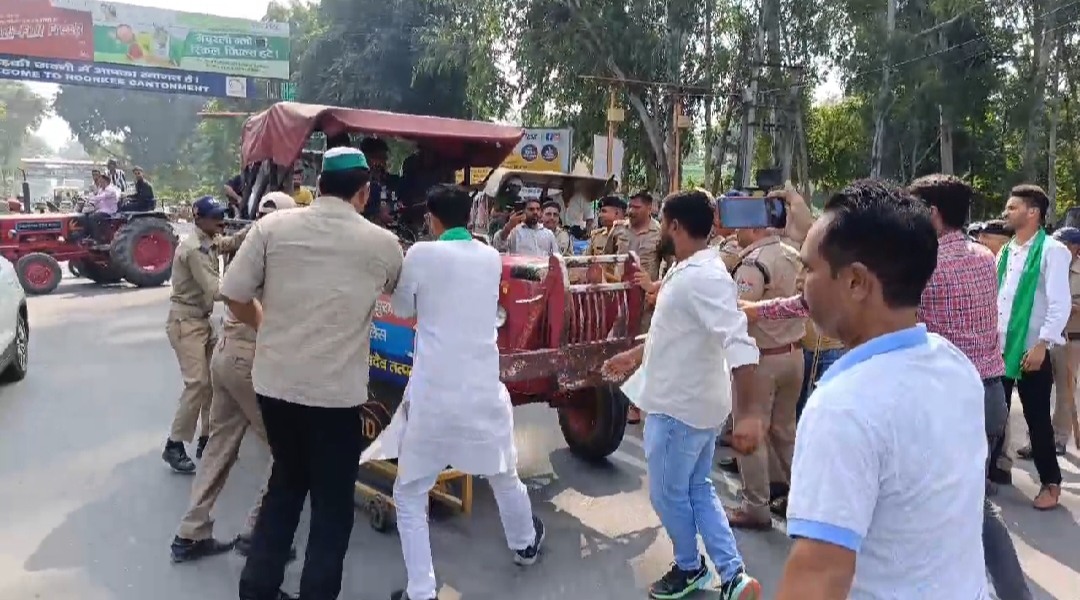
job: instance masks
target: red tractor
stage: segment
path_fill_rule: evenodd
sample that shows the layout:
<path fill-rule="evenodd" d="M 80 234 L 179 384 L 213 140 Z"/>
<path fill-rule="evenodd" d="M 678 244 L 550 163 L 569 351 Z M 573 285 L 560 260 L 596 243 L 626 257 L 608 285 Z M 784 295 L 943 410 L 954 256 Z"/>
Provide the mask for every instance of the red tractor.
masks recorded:
<path fill-rule="evenodd" d="M 632 282 L 640 266 L 634 254 L 581 257 L 544 257 L 502 256 L 497 342 L 500 353 L 500 375 L 515 406 L 542 402 L 557 410 L 562 433 L 572 453 L 589 461 L 603 460 L 617 450 L 625 433 L 629 400 L 617 387 L 600 378 L 602 362 L 636 343 L 645 306 L 644 292 Z M 521 128 L 478 122 L 283 102 L 249 118 L 244 124 L 242 154 L 245 167 L 245 214 L 252 214 L 259 198 L 268 191 L 292 191 L 294 166 L 313 131 L 320 131 L 331 139 L 346 133 L 365 133 L 412 142 L 419 150 L 413 157 L 423 166 L 415 171 L 402 167 L 405 189 L 425 188 L 431 173 L 447 173 L 451 178 L 456 169 L 465 168 L 467 181 L 471 167 L 498 167 L 525 133 Z M 370 442 L 386 427 L 399 405 L 412 368 L 415 320 L 402 320 L 391 313 L 387 297 L 377 303 L 370 338 L 370 398 L 360 407 L 365 438 Z M 552 173 L 539 187 L 555 189 L 568 180 L 587 186 L 593 198 L 611 183 L 604 179 Z M 572 273 L 594 270 L 613 274 L 608 283 L 573 283 Z"/>
<path fill-rule="evenodd" d="M 71 272 L 100 284 L 114 284 L 125 280 L 139 287 L 153 287 L 163 285 L 171 276 L 172 262 L 178 238 L 166 215 L 160 212 L 121 212 L 99 225 L 98 242 L 86 236 L 82 215 L 69 213 L 19 214 L 0 215 L 0 255 L 14 263 L 19 280 L 27 294 L 40 295 L 51 293 L 59 284 L 63 275 L 60 261 L 68 261 Z"/>

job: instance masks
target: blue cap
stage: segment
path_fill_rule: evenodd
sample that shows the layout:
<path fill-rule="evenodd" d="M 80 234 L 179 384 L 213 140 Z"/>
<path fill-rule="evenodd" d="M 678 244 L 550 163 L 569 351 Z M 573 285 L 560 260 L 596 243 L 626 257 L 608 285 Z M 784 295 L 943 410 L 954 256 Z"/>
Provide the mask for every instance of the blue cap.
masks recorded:
<path fill-rule="evenodd" d="M 1080 245 L 1080 229 L 1073 227 L 1062 227 L 1054 232 L 1053 237 L 1063 243 L 1075 244 Z"/>
<path fill-rule="evenodd" d="M 226 212 L 225 207 L 218 202 L 214 197 L 209 195 L 200 198 L 192 204 L 193 218 L 224 219 Z"/>

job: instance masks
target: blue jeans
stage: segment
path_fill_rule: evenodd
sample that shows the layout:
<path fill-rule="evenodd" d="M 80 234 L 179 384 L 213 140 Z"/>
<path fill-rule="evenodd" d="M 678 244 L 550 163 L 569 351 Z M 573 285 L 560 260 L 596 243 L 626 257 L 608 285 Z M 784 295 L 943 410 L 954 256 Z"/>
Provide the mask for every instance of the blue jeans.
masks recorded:
<path fill-rule="evenodd" d="M 798 420 L 810 394 L 813 390 L 812 384 L 816 385 L 818 381 L 829 367 L 843 356 L 847 349 L 828 349 L 820 351 L 817 370 L 813 381 L 810 381 L 813 364 L 814 350 L 803 349 L 804 363 L 804 377 L 800 394 L 800 397 L 796 406 L 796 419 Z"/>
<path fill-rule="evenodd" d="M 733 578 L 744 565 L 724 511 L 711 480 L 716 433 L 713 429 L 697 429 L 667 415 L 651 413 L 646 416 L 644 430 L 644 446 L 648 467 L 649 489 L 651 503 L 672 542 L 676 566 L 684 570 L 695 570 L 701 565 L 697 539 L 700 534 L 707 552 L 723 582 Z"/>

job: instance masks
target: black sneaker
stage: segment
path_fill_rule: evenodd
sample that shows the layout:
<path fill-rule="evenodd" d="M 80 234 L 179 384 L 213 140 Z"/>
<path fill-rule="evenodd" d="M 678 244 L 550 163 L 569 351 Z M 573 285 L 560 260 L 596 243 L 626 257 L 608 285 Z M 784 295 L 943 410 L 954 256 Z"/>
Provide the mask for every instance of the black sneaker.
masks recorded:
<path fill-rule="evenodd" d="M 251 538 L 250 534 L 238 534 L 233 542 L 233 550 L 238 554 L 244 557 L 248 557 L 251 549 Z M 292 562 L 296 559 L 297 553 L 295 546 L 290 548 L 288 562 Z"/>
<path fill-rule="evenodd" d="M 172 563 L 188 562 L 228 552 L 234 548 L 232 544 L 219 541 L 212 538 L 200 540 L 189 540 L 178 537 L 174 537 L 170 547 Z"/>
<path fill-rule="evenodd" d="M 659 600 L 678 600 L 709 585 L 712 579 L 710 571 L 702 559 L 697 569 L 686 571 L 673 564 L 668 573 L 649 587 L 649 597 Z"/>
<path fill-rule="evenodd" d="M 537 561 L 540 548 L 545 538 L 546 532 L 545 526 L 541 520 L 534 515 L 533 522 L 535 533 L 535 540 L 533 544 L 525 549 L 515 551 L 513 559 L 516 564 L 522 566 L 528 566 L 533 565 Z"/>
<path fill-rule="evenodd" d="M 1055 451 L 1057 456 L 1065 456 L 1067 452 L 1066 445 L 1065 443 L 1055 443 Z"/>
<path fill-rule="evenodd" d="M 186 453 L 186 450 L 182 442 L 176 442 L 169 440 L 166 444 L 162 454 L 162 458 L 174 472 L 182 474 L 195 474 L 195 465 Z"/>
<path fill-rule="evenodd" d="M 726 582 L 722 582 L 720 593 L 720 600 L 760 600 L 762 597 L 762 589 L 760 583 L 755 579 L 746 574 L 744 570 L 740 569 L 735 576 Z"/>
<path fill-rule="evenodd" d="M 201 436 L 198 440 L 196 454 L 196 459 L 202 459 L 204 452 L 209 440 L 209 436 Z"/>

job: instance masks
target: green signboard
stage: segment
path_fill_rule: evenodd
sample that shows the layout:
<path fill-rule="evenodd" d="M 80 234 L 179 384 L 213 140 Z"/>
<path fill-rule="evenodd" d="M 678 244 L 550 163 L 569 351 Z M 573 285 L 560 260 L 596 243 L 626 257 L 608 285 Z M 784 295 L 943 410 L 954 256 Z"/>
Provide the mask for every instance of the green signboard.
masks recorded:
<path fill-rule="evenodd" d="M 99 64 L 128 65 L 237 76 L 282 79 L 289 79 L 290 51 L 289 25 L 285 23 L 265 22 L 173 11 L 140 6 L 90 0 L 32 0 L 68 14 L 86 14 L 91 33 L 92 60 Z"/>

